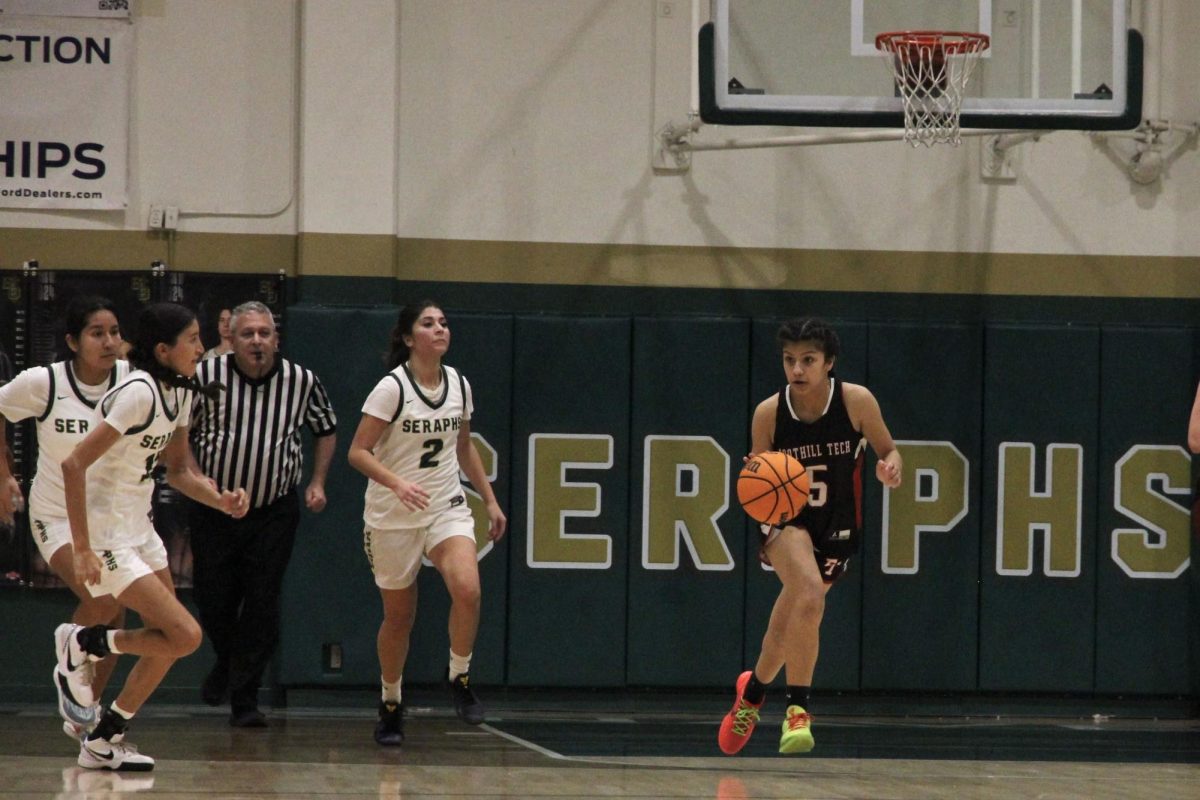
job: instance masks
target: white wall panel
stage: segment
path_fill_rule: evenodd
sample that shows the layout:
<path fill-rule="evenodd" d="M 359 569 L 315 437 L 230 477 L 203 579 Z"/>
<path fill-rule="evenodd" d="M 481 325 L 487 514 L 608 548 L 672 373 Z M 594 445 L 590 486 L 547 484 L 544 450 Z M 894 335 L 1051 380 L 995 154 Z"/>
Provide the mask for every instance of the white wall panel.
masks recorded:
<path fill-rule="evenodd" d="M 302 17 L 301 196 L 299 229 L 306 232 L 394 234 L 396 222 L 395 160 L 396 138 L 397 3 L 393 0 L 310 0 L 303 5 Z"/>
<path fill-rule="evenodd" d="M 130 211 L 122 212 L 0 212 L 0 227 L 143 228 L 149 203 L 180 206 L 182 230 L 263 233 L 321 232 L 394 233 L 402 237 L 661 245 L 1200 256 L 1200 150 L 1185 148 L 1156 185 L 1138 187 L 1085 133 L 1061 132 L 1020 147 L 1016 182 L 1000 184 L 979 179 L 979 144 L 913 150 L 900 143 L 826 146 L 802 149 L 698 153 L 685 174 L 655 174 L 651 168 L 656 72 L 656 2 L 647 0 L 222 0 L 146 0 L 138 5 Z M 1200 121 L 1200 66 L 1189 43 L 1200 37 L 1200 4 L 1164 2 L 1162 108 L 1176 122 Z M 795 129 L 709 129 L 703 137 L 795 133 Z M 688 0 L 671 1 L 690 14 Z"/>

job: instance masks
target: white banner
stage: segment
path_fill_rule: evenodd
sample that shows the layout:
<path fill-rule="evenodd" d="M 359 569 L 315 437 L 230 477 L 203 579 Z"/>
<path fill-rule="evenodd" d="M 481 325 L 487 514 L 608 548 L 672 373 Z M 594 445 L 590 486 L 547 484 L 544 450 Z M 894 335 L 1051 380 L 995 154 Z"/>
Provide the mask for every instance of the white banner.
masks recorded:
<path fill-rule="evenodd" d="M 0 0 L 0 18 L 7 14 L 14 15 L 69 16 L 76 17 L 130 17 L 130 0 Z"/>
<path fill-rule="evenodd" d="M 0 16 L 0 207 L 75 209 L 123 209 L 127 203 L 127 178 L 129 110 L 133 39 L 131 23 L 124 21 Z"/>

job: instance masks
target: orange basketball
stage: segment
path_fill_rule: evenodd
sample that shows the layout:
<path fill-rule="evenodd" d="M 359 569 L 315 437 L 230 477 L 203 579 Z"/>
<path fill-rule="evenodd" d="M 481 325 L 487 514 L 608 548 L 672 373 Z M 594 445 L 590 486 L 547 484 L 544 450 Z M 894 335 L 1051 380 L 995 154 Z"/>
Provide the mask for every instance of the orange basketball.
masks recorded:
<path fill-rule="evenodd" d="M 780 525 L 796 517 L 809 499 L 809 475 L 800 461 L 782 452 L 769 451 L 760 453 L 747 462 L 740 473 L 737 483 L 737 494 L 744 511 L 752 518 L 761 523 Z"/>

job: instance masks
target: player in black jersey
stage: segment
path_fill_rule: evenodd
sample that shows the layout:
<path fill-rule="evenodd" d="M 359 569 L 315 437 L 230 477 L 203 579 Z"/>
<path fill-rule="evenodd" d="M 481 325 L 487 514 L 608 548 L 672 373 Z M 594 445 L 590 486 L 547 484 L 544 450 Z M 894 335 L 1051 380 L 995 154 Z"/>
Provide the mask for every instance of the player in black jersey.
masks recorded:
<path fill-rule="evenodd" d="M 1200 385 L 1198 385 L 1188 425 L 1187 440 L 1189 450 L 1194 454 L 1200 454 Z M 1200 541 L 1200 476 L 1194 480 L 1192 509 L 1191 518 L 1193 534 L 1196 539 Z"/>
<path fill-rule="evenodd" d="M 1194 454 L 1200 454 L 1200 385 L 1198 385 L 1194 402 L 1189 420 L 1187 439 L 1189 449 Z"/>
<path fill-rule="evenodd" d="M 782 583 L 755 668 L 738 676 L 734 706 L 722 721 L 718 742 L 723 752 L 734 755 L 745 745 L 757 722 L 767 686 L 785 668 L 787 680 L 787 709 L 780 742 L 780 753 L 808 752 L 813 746 L 809 712 L 811 683 L 819 648 L 819 633 L 826 593 L 845 570 L 850 556 L 858 550 L 862 527 L 861 502 L 865 447 L 868 443 L 879 458 L 875 465 L 875 477 L 887 488 L 899 487 L 903 463 L 874 396 L 866 387 L 841 382 L 832 371 L 840 349 L 837 333 L 825 322 L 815 319 L 798 319 L 784 323 L 777 333 L 787 385 L 760 403 L 753 414 L 751 456 L 764 451 L 783 451 L 803 462 L 810 477 L 810 499 L 799 516 L 780 527 L 764 526 L 760 557 L 773 567 Z"/>

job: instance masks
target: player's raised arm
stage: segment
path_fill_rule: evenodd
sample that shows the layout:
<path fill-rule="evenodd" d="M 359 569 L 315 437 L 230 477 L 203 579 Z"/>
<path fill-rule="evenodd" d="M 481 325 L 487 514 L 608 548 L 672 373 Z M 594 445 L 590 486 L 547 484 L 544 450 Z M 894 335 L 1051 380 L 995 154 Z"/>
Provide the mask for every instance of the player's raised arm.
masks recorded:
<path fill-rule="evenodd" d="M 882 413 L 876 398 L 866 387 L 854 384 L 845 384 L 847 407 L 853 421 L 858 424 L 863 435 L 879 459 L 876 465 L 876 477 L 887 487 L 896 488 L 900 485 L 902 473 L 902 459 L 888 428 L 882 417 Z"/>

